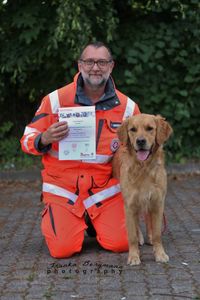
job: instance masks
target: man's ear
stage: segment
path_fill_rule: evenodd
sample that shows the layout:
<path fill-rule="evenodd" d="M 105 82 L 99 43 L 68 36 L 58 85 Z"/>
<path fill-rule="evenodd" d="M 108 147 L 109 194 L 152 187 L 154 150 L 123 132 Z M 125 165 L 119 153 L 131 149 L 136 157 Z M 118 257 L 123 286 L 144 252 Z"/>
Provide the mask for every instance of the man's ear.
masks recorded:
<path fill-rule="evenodd" d="M 156 140 L 158 145 L 160 145 L 164 144 L 165 140 L 166 142 L 170 136 L 173 132 L 173 130 L 169 123 L 163 117 L 159 115 L 158 114 L 155 118 L 157 126 Z"/>
<path fill-rule="evenodd" d="M 113 60 L 110 64 L 110 74 L 111 74 L 113 69 L 115 65 L 115 62 Z"/>
<path fill-rule="evenodd" d="M 128 119 L 127 119 L 123 121 L 121 125 L 117 130 L 117 132 L 119 139 L 122 144 L 127 145 L 128 141 Z"/>
<path fill-rule="evenodd" d="M 82 65 L 80 60 L 79 59 L 77 63 L 78 67 L 78 71 L 81 72 L 82 68 Z"/>

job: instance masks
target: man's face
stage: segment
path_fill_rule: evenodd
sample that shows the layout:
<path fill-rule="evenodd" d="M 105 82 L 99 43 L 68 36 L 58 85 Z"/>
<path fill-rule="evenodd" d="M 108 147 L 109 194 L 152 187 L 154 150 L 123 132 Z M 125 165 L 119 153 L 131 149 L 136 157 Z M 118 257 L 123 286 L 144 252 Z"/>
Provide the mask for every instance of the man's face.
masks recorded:
<path fill-rule="evenodd" d="M 96 48 L 92 46 L 88 46 L 84 51 L 81 58 L 78 63 L 78 68 L 82 75 L 85 84 L 95 89 L 105 85 L 111 73 L 114 66 L 114 62 L 111 60 L 110 55 L 108 51 L 105 47 L 102 47 Z M 94 63 L 94 61 L 99 63 Z"/>

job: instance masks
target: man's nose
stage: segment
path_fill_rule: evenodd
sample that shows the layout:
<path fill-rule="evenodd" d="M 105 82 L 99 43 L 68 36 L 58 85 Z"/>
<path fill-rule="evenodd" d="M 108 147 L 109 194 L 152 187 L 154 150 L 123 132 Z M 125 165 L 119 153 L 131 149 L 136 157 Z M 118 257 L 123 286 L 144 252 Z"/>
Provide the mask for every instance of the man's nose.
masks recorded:
<path fill-rule="evenodd" d="M 94 64 L 92 68 L 94 70 L 99 70 L 100 69 L 97 62 L 94 62 Z"/>

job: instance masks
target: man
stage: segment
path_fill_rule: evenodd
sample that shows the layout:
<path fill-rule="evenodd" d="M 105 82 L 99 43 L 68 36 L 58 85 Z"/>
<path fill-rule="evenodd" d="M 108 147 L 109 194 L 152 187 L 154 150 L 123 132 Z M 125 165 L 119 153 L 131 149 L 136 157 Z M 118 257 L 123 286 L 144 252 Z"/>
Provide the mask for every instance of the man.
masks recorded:
<path fill-rule="evenodd" d="M 140 113 L 137 104 L 116 89 L 111 74 L 114 64 L 110 50 L 102 43 L 96 42 L 87 45 L 82 52 L 78 64 L 79 73 L 75 77 L 73 82 L 66 86 L 47 95 L 43 100 L 31 123 L 26 128 L 21 143 L 23 151 L 36 155 L 41 155 L 44 168 L 42 172 L 43 182 L 43 200 L 45 207 L 43 211 L 41 228 L 51 255 L 57 258 L 69 257 L 74 254 L 81 251 L 84 238 L 84 232 L 87 227 L 85 220 L 86 213 L 95 229 L 97 241 L 103 248 L 116 252 L 128 251 L 128 246 L 123 203 L 118 180 L 112 177 L 112 169 L 111 160 L 118 147 L 118 141 L 116 131 L 122 120 L 131 115 Z M 96 160 L 58 160 L 58 142 L 68 135 L 70 129 L 67 122 L 57 122 L 58 107 L 94 106 L 96 111 Z"/>

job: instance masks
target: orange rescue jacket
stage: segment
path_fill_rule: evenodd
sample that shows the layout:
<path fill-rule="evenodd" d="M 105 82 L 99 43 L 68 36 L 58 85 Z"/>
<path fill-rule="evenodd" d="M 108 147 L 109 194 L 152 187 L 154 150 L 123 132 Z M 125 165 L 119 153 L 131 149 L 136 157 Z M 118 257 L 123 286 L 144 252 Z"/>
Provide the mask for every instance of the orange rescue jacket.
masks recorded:
<path fill-rule="evenodd" d="M 82 105 L 77 100 L 78 86 L 76 81 L 80 82 L 81 78 L 80 72 L 74 78 L 73 82 L 45 96 L 31 123 L 26 126 L 21 142 L 22 150 L 27 153 L 37 155 L 42 155 L 42 161 L 45 169 L 42 171 L 43 183 L 43 201 L 46 203 L 55 202 L 64 206 L 77 216 L 81 217 L 86 209 L 88 210 L 91 218 L 96 217 L 105 206 L 109 204 L 109 199 L 121 191 L 117 179 L 111 178 L 112 174 L 112 167 L 111 160 L 119 145 L 119 141 L 116 132 L 117 128 L 124 119 L 132 115 L 140 113 L 138 106 L 136 103 L 116 89 L 111 78 L 110 83 L 113 87 L 114 97 L 110 100 L 99 102 L 96 105 L 96 159 L 92 160 L 82 160 L 76 161 L 74 160 L 58 161 L 58 143 L 53 143 L 41 151 L 38 148 L 38 143 L 42 134 L 52 123 L 57 121 L 58 117 L 58 107 L 73 107 Z"/>

